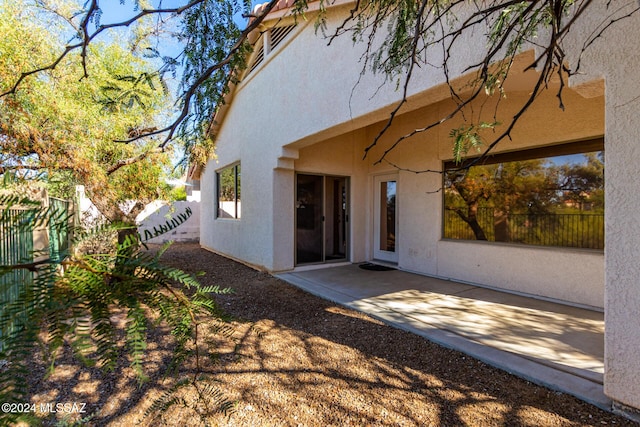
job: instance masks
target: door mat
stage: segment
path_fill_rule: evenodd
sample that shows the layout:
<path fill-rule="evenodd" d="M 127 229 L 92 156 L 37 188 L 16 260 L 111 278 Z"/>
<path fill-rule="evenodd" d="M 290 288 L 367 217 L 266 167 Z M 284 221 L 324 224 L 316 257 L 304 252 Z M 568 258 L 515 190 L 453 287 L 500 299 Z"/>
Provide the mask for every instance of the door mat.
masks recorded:
<path fill-rule="evenodd" d="M 370 263 L 362 263 L 364 264 L 359 264 L 359 267 L 365 270 L 374 271 L 385 271 L 396 270 L 396 268 Z"/>

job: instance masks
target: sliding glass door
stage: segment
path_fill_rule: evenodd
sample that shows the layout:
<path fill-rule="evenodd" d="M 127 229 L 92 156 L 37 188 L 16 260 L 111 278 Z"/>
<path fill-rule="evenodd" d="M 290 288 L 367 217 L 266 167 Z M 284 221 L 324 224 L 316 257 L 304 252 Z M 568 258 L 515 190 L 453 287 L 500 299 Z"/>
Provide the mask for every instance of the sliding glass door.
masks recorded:
<path fill-rule="evenodd" d="M 318 175 L 302 174 L 297 174 L 296 185 L 296 265 L 339 260 L 347 259 L 348 215 L 348 178 Z"/>

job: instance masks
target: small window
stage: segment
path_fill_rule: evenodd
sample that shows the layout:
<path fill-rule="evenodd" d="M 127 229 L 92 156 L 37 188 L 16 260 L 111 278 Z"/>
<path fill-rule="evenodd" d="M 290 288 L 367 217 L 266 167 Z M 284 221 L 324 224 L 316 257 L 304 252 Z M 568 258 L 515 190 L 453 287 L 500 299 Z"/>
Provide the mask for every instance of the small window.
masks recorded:
<path fill-rule="evenodd" d="M 443 237 L 448 239 L 493 241 L 535 245 L 598 249 L 604 249 L 604 145 L 601 139 L 559 146 L 495 155 L 476 165 L 456 165 L 451 162 L 445 163 L 444 184 L 444 208 Z"/>
<path fill-rule="evenodd" d="M 240 163 L 218 171 L 216 174 L 217 182 L 217 189 L 218 209 L 217 218 L 226 218 L 239 219 L 241 216 L 241 172 Z"/>

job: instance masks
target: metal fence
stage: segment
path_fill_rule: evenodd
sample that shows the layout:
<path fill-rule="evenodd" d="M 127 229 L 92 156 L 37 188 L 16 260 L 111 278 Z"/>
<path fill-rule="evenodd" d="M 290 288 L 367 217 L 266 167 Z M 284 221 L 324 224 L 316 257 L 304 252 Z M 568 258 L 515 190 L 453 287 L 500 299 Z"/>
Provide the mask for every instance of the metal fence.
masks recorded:
<path fill-rule="evenodd" d="M 0 265 L 13 265 L 29 262 L 33 260 L 33 229 L 30 227 L 21 226 L 21 224 L 33 222 L 33 212 L 22 209 L 9 209 L 5 217 L 6 221 L 0 221 Z M 15 269 L 11 273 L 0 276 L 0 313 L 3 306 L 9 302 L 14 301 L 23 287 L 31 282 L 33 278 L 33 273 L 25 269 Z"/>
<path fill-rule="evenodd" d="M 35 256 L 47 256 L 54 261 L 60 261 L 66 257 L 69 247 L 72 202 L 54 198 L 49 198 L 49 204 L 50 208 L 47 212 L 50 220 L 45 228 L 35 226 L 37 211 L 33 209 L 15 208 L 6 209 L 2 219 L 0 219 L 0 266 L 8 266 L 33 262 Z M 20 267 L 0 276 L 0 316 L 4 315 L 3 308 L 8 304 L 16 301 L 21 293 L 33 282 L 34 272 Z M 0 331 L 0 337 L 9 331 Z M 2 343 L 0 339 L 0 347 Z"/>
<path fill-rule="evenodd" d="M 604 213 L 560 213 L 538 214 L 516 214 L 500 215 L 492 208 L 483 208 L 478 210 L 477 221 L 487 240 L 535 245 L 596 249 L 604 249 Z M 451 210 L 445 210 L 444 221 L 444 238 L 467 240 L 476 240 L 476 236 L 468 223 L 464 221 L 457 213 Z"/>

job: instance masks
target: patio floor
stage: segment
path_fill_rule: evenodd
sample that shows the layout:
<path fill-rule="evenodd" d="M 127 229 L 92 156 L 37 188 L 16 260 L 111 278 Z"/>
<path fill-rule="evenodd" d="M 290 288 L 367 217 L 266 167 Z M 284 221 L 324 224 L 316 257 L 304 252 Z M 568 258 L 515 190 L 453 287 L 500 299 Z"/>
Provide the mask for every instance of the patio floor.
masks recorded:
<path fill-rule="evenodd" d="M 485 362 L 531 381 L 575 396 L 606 410 L 611 410 L 611 401 L 603 394 L 604 348 L 604 317 L 603 313 L 465 284 L 428 277 L 398 270 L 382 271 L 365 270 L 356 265 L 341 265 L 279 274 L 278 277 L 311 293 L 348 307 L 361 311 L 390 324 L 417 334 L 447 347 L 456 349 Z"/>

